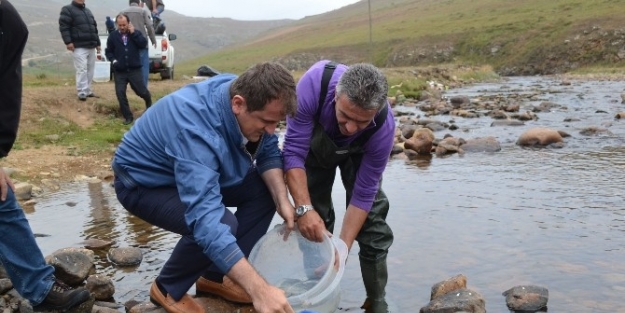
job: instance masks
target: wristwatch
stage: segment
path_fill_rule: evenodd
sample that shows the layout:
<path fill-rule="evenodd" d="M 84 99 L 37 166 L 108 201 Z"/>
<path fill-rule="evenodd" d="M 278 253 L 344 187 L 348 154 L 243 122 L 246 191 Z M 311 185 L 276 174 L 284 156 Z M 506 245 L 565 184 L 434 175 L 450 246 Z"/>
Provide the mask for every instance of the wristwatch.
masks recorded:
<path fill-rule="evenodd" d="M 311 205 L 301 205 L 297 207 L 295 211 L 296 215 L 298 218 L 301 217 L 306 213 L 311 210 L 313 210 L 313 206 Z"/>

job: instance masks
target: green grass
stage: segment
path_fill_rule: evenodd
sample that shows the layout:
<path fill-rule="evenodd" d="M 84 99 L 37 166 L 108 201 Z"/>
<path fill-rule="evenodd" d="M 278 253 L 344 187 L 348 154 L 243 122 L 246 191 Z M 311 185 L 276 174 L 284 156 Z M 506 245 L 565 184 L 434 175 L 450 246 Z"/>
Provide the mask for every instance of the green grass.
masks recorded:
<path fill-rule="evenodd" d="M 490 64 L 496 67 L 507 64 L 517 64 L 534 61 L 551 48 L 595 25 L 599 25 L 603 28 L 622 28 L 622 14 L 614 8 L 624 3 L 617 0 L 525 0 L 521 1 L 493 0 L 371 0 L 373 21 L 373 38 L 375 50 L 371 53 L 362 50 L 369 46 L 369 25 L 367 1 L 361 1 L 347 9 L 304 19 L 283 28 L 278 36 L 268 36 L 243 45 L 229 48 L 176 65 L 177 70 L 181 73 L 193 73 L 197 64 L 208 64 L 223 71 L 239 73 L 254 63 L 306 52 L 321 56 L 347 60 L 373 62 L 376 66 L 387 67 L 392 64 L 396 54 L 415 52 L 424 49 L 436 50 L 438 46 L 456 45 L 454 58 L 456 62 L 481 65 Z M 490 52 L 493 44 L 500 45 L 500 50 L 495 56 Z M 414 64 L 398 64 L 404 66 Z"/>
<path fill-rule="evenodd" d="M 38 121 L 37 126 L 29 128 L 28 132 L 20 133 L 16 142 L 15 149 L 36 148 L 50 144 L 72 147 L 69 151 L 74 154 L 79 154 L 97 151 L 103 151 L 113 149 L 116 144 L 120 142 L 123 135 L 129 128 L 129 126 L 122 125 L 120 119 L 112 116 L 96 121 L 91 127 L 83 128 L 76 124 L 60 118 L 44 118 Z"/>

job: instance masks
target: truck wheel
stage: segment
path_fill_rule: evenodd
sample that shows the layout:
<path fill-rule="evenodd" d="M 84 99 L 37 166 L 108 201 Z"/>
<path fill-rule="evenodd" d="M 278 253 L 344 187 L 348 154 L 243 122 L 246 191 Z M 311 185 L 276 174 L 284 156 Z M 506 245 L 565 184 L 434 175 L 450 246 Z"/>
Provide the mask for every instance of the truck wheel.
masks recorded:
<path fill-rule="evenodd" d="M 172 66 L 171 68 L 167 68 L 162 71 L 161 72 L 161 77 L 163 80 L 168 79 L 174 80 L 174 69 Z"/>

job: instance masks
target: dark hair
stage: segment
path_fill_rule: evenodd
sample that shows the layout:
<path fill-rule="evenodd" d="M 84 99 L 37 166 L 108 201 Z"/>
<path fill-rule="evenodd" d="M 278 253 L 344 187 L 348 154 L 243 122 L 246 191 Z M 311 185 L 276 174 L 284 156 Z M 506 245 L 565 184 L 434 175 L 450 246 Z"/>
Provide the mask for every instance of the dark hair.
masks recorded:
<path fill-rule="evenodd" d="M 140 0 L 129 0 L 129 4 L 134 4 L 132 3 L 139 4 L 140 4 Z"/>
<path fill-rule="evenodd" d="M 247 108 L 248 112 L 263 110 L 268 102 L 275 100 L 280 100 L 285 106 L 285 113 L 290 116 L 294 115 L 296 111 L 297 103 L 296 93 L 295 89 L 296 85 L 293 77 L 289 71 L 279 63 L 270 62 L 256 64 L 248 69 L 237 78 L 231 85 L 229 90 L 231 98 L 237 95 L 242 96 L 246 101 Z"/>
<path fill-rule="evenodd" d="M 365 63 L 359 63 L 351 66 L 343 73 L 336 87 L 336 95 L 346 95 L 349 100 L 361 108 L 367 110 L 381 110 L 387 104 L 388 88 L 387 79 L 381 71 L 373 65 Z"/>
<path fill-rule="evenodd" d="M 125 17 L 127 22 L 130 23 L 129 17 L 124 13 L 121 13 L 117 15 L 115 19 L 115 23 L 117 23 L 118 18 L 123 16 L 124 17 Z"/>

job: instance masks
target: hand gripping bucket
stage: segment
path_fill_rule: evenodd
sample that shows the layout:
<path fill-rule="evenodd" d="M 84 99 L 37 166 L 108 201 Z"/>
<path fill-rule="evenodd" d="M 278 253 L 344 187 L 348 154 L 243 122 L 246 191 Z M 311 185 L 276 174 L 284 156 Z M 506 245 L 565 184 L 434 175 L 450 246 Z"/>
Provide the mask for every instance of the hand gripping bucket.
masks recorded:
<path fill-rule="evenodd" d="M 332 313 L 337 309 L 340 301 L 340 290 L 339 285 L 344 272 L 348 252 L 346 244 L 337 237 L 325 235 L 323 242 L 319 243 L 310 241 L 303 237 L 299 231 L 295 230 L 286 235 L 286 225 L 278 225 L 261 238 L 251 251 L 249 261 L 262 276 L 271 284 L 284 290 L 291 305 L 295 311 L 308 310 L 323 313 Z"/>

